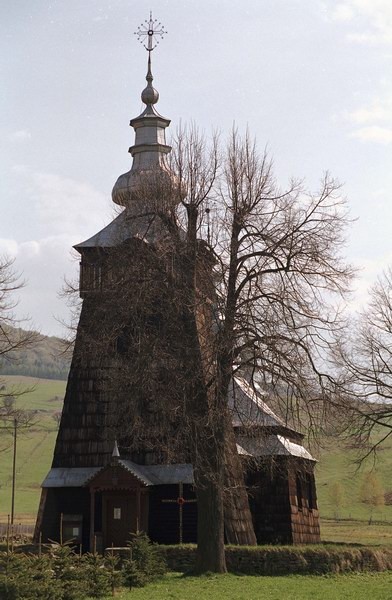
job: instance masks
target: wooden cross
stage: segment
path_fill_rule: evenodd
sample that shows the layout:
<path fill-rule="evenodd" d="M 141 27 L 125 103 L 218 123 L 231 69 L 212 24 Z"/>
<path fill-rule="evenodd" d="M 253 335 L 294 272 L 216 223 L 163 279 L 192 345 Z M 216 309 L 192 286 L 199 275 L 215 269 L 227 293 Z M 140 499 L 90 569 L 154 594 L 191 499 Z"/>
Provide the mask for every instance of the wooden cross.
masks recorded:
<path fill-rule="evenodd" d="M 178 504 L 179 510 L 179 543 L 182 544 L 183 540 L 183 505 L 189 503 L 195 503 L 198 501 L 195 499 L 185 499 L 183 496 L 183 484 L 181 481 L 179 484 L 179 496 L 175 499 L 163 499 L 162 502 L 167 503 L 174 503 Z"/>

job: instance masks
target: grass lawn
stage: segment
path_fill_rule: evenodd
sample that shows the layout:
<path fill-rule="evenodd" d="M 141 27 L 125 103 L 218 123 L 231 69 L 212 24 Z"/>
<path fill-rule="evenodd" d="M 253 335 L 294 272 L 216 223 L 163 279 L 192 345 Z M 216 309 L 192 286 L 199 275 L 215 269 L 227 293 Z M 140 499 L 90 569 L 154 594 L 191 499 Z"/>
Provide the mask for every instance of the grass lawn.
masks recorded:
<path fill-rule="evenodd" d="M 16 522 L 34 523 L 40 496 L 40 484 L 50 468 L 57 431 L 57 425 L 53 418 L 54 414 L 61 411 L 65 389 L 66 382 L 54 380 L 39 380 L 30 377 L 14 376 L 1 376 L 0 381 L 6 384 L 8 393 L 27 391 L 16 399 L 17 406 L 24 409 L 36 411 L 35 425 L 27 431 L 20 431 L 18 436 L 17 451 L 16 489 L 15 502 Z M 11 499 L 12 464 L 12 435 L 5 435 L 0 446 L 3 450 L 0 454 L 0 521 L 5 522 L 10 511 Z"/>
<path fill-rule="evenodd" d="M 345 600 L 392 600 L 392 572 L 387 573 L 342 575 L 338 576 L 303 576 L 265 577 L 226 575 L 195 577 L 189 577 L 178 574 L 170 574 L 161 581 L 143 588 L 121 593 L 116 596 L 118 600 L 188 600 L 192 598 L 199 600 Z"/>
<path fill-rule="evenodd" d="M 344 521 L 326 520 L 321 518 L 321 534 L 322 540 L 335 543 L 349 543 L 369 545 L 392 545 L 392 523 L 374 523 L 369 526 L 367 521 L 350 520 Z"/>
<path fill-rule="evenodd" d="M 333 519 L 338 511 L 339 518 L 367 521 L 370 515 L 370 508 L 363 503 L 360 498 L 360 491 L 365 473 L 374 470 L 385 492 L 392 492 L 392 443 L 385 443 L 378 453 L 376 464 L 373 460 L 370 456 L 359 469 L 355 461 L 358 457 L 357 452 L 340 446 L 334 440 L 334 443 L 329 442 L 324 449 L 320 451 L 319 462 L 316 467 L 316 473 L 317 496 L 322 518 Z M 392 523 L 392 504 L 381 506 L 374 510 L 373 519 Z M 337 512 L 331 497 L 331 486 L 336 483 L 340 483 L 343 494 L 343 504 Z"/>

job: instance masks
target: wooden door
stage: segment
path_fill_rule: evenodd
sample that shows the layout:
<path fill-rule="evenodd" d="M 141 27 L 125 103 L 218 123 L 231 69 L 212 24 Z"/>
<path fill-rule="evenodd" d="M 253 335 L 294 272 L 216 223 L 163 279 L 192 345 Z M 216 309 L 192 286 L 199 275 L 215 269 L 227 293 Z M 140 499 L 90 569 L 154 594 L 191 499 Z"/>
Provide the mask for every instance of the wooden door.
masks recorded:
<path fill-rule="evenodd" d="M 129 491 L 122 493 L 105 495 L 103 500 L 104 546 L 108 547 L 112 546 L 117 547 L 125 547 L 130 540 L 130 534 L 136 531 L 137 515 L 137 509 L 136 496 L 134 492 Z"/>

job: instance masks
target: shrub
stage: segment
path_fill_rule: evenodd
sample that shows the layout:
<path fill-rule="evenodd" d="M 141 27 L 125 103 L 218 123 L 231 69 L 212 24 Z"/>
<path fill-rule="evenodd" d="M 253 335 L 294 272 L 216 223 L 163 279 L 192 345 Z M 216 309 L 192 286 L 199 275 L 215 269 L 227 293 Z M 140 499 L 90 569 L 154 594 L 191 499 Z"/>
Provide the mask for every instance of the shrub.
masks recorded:
<path fill-rule="evenodd" d="M 48 556 L 40 557 L 11 553 L 8 555 L 5 554 L 0 557 L 0 598 L 6 600 L 62 600 L 61 590 L 55 579 L 50 560 Z"/>
<path fill-rule="evenodd" d="M 88 553 L 82 557 L 81 564 L 82 575 L 88 589 L 88 594 L 93 598 L 101 598 L 108 595 L 111 590 L 110 572 L 106 568 L 103 557 L 97 554 Z"/>
<path fill-rule="evenodd" d="M 129 545 L 130 551 L 130 558 L 123 561 L 123 568 L 124 578 L 129 587 L 143 587 L 148 583 L 158 579 L 164 575 L 167 569 L 165 560 L 156 545 L 150 543 L 148 536 L 144 533 L 135 533 Z"/>

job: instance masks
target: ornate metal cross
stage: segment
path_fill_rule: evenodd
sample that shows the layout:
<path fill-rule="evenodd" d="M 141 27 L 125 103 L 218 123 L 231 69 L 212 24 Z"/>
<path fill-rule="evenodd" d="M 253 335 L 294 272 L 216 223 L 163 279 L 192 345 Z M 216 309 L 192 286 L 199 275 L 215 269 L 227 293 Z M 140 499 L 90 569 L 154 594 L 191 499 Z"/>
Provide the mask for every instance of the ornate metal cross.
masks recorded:
<path fill-rule="evenodd" d="M 150 10 L 150 17 L 148 21 L 147 20 L 139 26 L 135 34 L 140 42 L 150 54 L 152 50 L 156 48 L 160 40 L 157 38 L 163 39 L 164 34 L 168 33 L 164 29 L 163 25 L 155 19 L 152 18 L 152 13 Z"/>
<path fill-rule="evenodd" d="M 183 508 L 184 504 L 191 503 L 195 503 L 198 501 L 195 499 L 185 499 L 183 496 L 183 484 L 181 481 L 179 484 L 179 496 L 175 499 L 163 499 L 162 502 L 165 503 L 174 503 L 178 504 L 179 510 L 179 543 L 182 544 L 183 540 Z"/>

